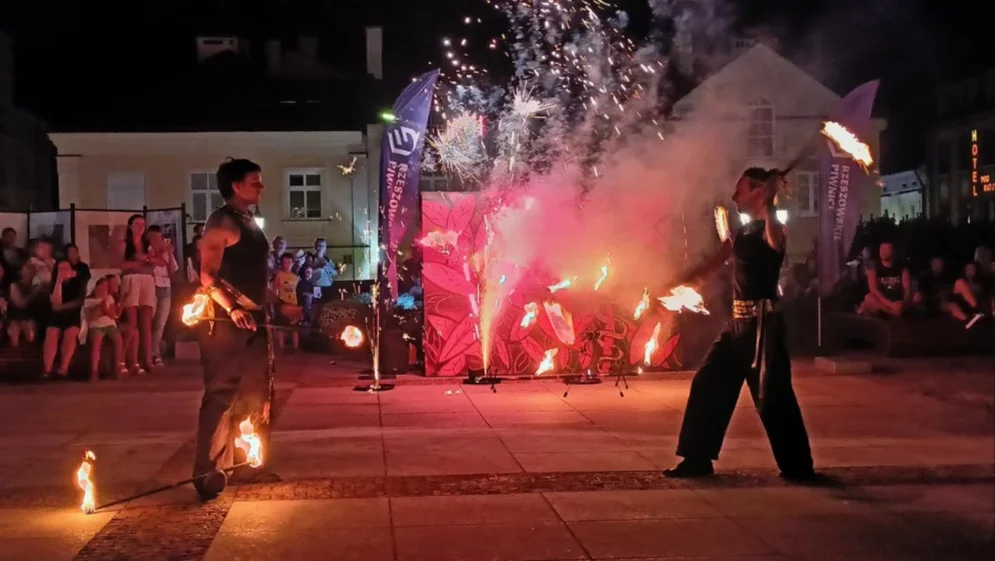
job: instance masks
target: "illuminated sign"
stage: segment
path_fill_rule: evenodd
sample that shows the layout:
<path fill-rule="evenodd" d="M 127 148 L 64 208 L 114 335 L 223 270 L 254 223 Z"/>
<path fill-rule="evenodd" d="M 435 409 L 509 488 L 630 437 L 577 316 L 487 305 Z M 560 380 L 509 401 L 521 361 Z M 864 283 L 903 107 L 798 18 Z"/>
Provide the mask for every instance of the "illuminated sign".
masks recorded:
<path fill-rule="evenodd" d="M 995 193 L 995 183 L 992 182 L 992 173 L 980 173 L 978 169 L 979 159 L 979 137 L 977 128 L 971 131 L 971 177 L 972 195 L 977 198 L 980 193 Z"/>

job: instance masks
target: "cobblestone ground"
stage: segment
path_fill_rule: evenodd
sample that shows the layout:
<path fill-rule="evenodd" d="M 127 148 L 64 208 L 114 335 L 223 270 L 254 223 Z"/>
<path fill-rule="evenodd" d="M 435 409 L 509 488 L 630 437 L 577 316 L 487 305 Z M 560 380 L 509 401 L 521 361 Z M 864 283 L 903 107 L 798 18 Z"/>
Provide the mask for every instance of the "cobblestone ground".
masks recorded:
<path fill-rule="evenodd" d="M 199 379 L 195 368 L 179 366 L 150 378 L 97 384 L 6 387 L 0 401 L 0 560 L 247 559 L 477 560 L 574 559 L 987 559 L 995 556 L 995 364 L 969 361 L 955 364 L 895 363 L 883 375 L 825 376 L 799 367 L 796 385 L 823 480 L 812 486 L 789 485 L 777 476 L 762 429 L 744 393 L 713 479 L 668 481 L 659 472 L 674 463 L 673 450 L 689 383 L 687 373 L 631 380 L 623 398 L 611 383 L 567 389 L 558 380 L 500 384 L 496 389 L 404 378 L 394 391 L 376 394 L 351 391 L 355 374 L 316 357 L 296 357 L 280 376 L 275 426 L 265 468 L 240 472 L 220 500 L 201 505 L 187 486 L 86 515 L 80 513 L 72 475 L 84 449 L 95 450 L 99 504 L 187 477 L 192 455 L 192 429 L 199 401 Z"/>

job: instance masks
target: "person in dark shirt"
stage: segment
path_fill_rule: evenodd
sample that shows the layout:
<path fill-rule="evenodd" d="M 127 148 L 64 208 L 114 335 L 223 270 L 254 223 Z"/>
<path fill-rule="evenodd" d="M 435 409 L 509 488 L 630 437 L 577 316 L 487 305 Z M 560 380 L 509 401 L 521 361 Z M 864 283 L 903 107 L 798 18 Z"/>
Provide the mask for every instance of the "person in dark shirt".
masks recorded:
<path fill-rule="evenodd" d="M 868 270 L 868 293 L 856 311 L 864 315 L 882 315 L 894 317 L 900 317 L 912 300 L 911 278 L 908 270 L 896 263 L 894 247 L 890 242 L 883 242 L 879 248 L 879 261 L 873 268 Z"/>
<path fill-rule="evenodd" d="M 17 233 L 15 229 L 11 227 L 5 227 L 0 235 L 0 263 L 4 270 L 4 275 L 2 284 L 4 289 L 17 280 L 22 264 L 28 260 L 28 255 L 25 249 L 17 246 Z"/>
<path fill-rule="evenodd" d="M 945 269 L 945 263 L 942 257 L 933 257 L 930 262 L 930 270 L 919 277 L 917 281 L 917 288 L 913 296 L 913 303 L 917 304 L 927 315 L 935 317 L 948 309 L 953 291 L 953 284 L 947 277 Z M 955 311 L 962 314 L 959 309 Z"/>

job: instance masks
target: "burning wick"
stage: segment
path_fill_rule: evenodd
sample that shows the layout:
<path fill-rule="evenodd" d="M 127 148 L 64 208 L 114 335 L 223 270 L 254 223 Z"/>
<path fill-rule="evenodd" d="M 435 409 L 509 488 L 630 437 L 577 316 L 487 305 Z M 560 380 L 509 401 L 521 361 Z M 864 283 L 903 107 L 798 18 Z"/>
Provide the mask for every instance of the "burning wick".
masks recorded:
<path fill-rule="evenodd" d="M 345 346 L 351 348 L 356 348 L 363 344 L 364 338 L 362 331 L 354 326 L 350 325 L 345 327 L 339 339 L 344 342 Z"/>
<path fill-rule="evenodd" d="M 82 512 L 89 514 L 94 512 L 96 507 L 95 502 L 95 487 L 90 478 L 92 467 L 92 462 L 96 460 L 94 452 L 87 450 L 82 461 L 80 466 L 76 472 L 76 484 L 84 493 L 81 508 Z"/>
<path fill-rule="evenodd" d="M 868 145 L 862 142 L 851 132 L 842 125 L 836 122 L 830 121 L 826 121 L 821 132 L 855 160 L 859 164 L 866 169 L 869 166 L 874 162 Z"/>
<path fill-rule="evenodd" d="M 536 320 L 538 312 L 538 308 L 537 303 L 533 302 L 525 304 L 525 313 L 521 321 L 520 326 L 523 329 L 527 328 Z"/>
<path fill-rule="evenodd" d="M 634 313 L 634 319 L 638 320 L 646 311 L 650 305 L 650 297 L 649 293 L 648 288 L 645 288 L 641 300 L 637 306 Z"/>
<path fill-rule="evenodd" d="M 545 351 L 545 355 L 538 368 L 535 375 L 538 376 L 551 371 L 555 369 L 555 358 L 558 353 L 558 348 L 554 348 Z"/>
<path fill-rule="evenodd" d="M 558 283 L 548 287 L 551 293 L 568 288 L 577 280 L 577 277 L 573 277 L 562 280 Z"/>
<path fill-rule="evenodd" d="M 703 299 L 699 293 L 690 287 L 681 285 L 675 288 L 671 291 L 671 295 L 657 298 L 667 310 L 679 312 L 685 309 L 692 312 L 706 315 L 710 314 L 704 306 Z"/>
<path fill-rule="evenodd" d="M 611 259 L 610 254 L 607 255 L 605 264 L 602 265 L 600 271 L 600 276 L 594 285 L 594 291 L 598 291 L 603 283 L 607 279 L 609 272 L 609 267 L 611 264 Z"/>
<path fill-rule="evenodd" d="M 201 320 L 209 300 L 208 296 L 204 294 L 196 294 L 190 304 L 187 304 L 182 307 L 182 322 L 188 326 L 194 326 Z"/>
<path fill-rule="evenodd" d="M 652 356 L 658 348 L 658 339 L 661 328 L 661 323 L 658 322 L 655 326 L 651 337 L 647 342 L 644 348 L 644 363 L 647 367 L 652 365 Z"/>
<path fill-rule="evenodd" d="M 246 454 L 246 461 L 252 468 L 259 468 L 262 464 L 262 444 L 259 435 L 254 432 L 254 427 L 250 419 L 247 418 L 239 424 L 240 436 L 235 438 L 235 446 L 243 450 Z"/>

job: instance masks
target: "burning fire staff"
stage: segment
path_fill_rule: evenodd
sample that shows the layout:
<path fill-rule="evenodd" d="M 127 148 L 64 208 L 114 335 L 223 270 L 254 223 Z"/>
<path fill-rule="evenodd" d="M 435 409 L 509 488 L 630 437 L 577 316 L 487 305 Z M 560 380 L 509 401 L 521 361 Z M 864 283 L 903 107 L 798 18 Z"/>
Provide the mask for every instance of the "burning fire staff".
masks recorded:
<path fill-rule="evenodd" d="M 267 330 L 257 327 L 265 322 L 264 306 L 267 290 L 269 243 L 254 219 L 250 207 L 258 203 L 264 187 L 259 166 L 248 159 L 228 159 L 217 170 L 218 188 L 226 203 L 208 218 L 202 240 L 200 277 L 203 291 L 211 298 L 197 328 L 204 373 L 204 394 L 199 414 L 194 476 L 209 475 L 195 483 L 199 495 L 206 500 L 216 497 L 225 487 L 228 478 L 223 470 L 233 464 L 233 442 L 239 421 L 248 417 L 258 426 L 268 424 L 272 390 L 271 368 L 272 352 Z"/>
<path fill-rule="evenodd" d="M 774 198 L 784 183 L 783 172 L 750 167 L 737 182 L 733 199 L 740 213 L 747 213 L 753 221 L 738 229 L 730 239 L 725 239 L 719 252 L 712 258 L 686 275 L 680 284 L 693 283 L 716 271 L 731 257 L 733 265 L 733 320 L 713 345 L 693 379 L 676 452 L 684 461 L 663 473 L 669 477 L 693 477 L 711 475 L 744 380 L 748 385 L 783 478 L 806 479 L 814 475 L 810 446 L 799 406 L 791 384 L 790 359 L 785 342 L 785 326 L 780 313 L 774 311 L 778 278 L 786 247 L 786 228 L 775 219 Z"/>

